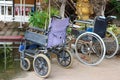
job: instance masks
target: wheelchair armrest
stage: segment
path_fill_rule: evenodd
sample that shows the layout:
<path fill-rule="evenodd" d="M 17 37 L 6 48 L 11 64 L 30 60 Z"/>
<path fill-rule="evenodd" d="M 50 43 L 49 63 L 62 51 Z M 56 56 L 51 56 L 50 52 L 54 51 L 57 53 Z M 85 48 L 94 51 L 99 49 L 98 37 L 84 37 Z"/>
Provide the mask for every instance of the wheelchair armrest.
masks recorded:
<path fill-rule="evenodd" d="M 109 16 L 106 18 L 107 22 L 112 21 L 118 17 L 115 16 Z"/>
<path fill-rule="evenodd" d="M 93 19 L 89 19 L 86 21 L 93 23 L 95 21 Z"/>
<path fill-rule="evenodd" d="M 27 30 L 39 31 L 40 32 L 45 32 L 46 30 L 35 27 L 28 27 Z"/>
<path fill-rule="evenodd" d="M 118 17 L 114 16 L 109 16 L 106 18 L 116 19 Z"/>
<path fill-rule="evenodd" d="M 87 20 L 74 20 L 74 22 L 76 22 L 86 24 L 93 24 L 93 21 Z"/>

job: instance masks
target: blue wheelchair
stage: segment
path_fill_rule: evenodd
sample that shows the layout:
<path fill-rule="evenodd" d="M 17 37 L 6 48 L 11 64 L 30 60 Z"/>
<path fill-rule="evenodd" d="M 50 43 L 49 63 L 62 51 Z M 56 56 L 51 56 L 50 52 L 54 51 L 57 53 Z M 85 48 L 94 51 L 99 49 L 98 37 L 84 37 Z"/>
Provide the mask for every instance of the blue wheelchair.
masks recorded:
<path fill-rule="evenodd" d="M 29 70 L 31 66 L 30 66 L 31 64 L 29 58 L 26 56 L 32 57 L 34 59 L 33 62 L 33 68 L 36 74 L 40 76 L 41 77 L 45 78 L 48 77 L 51 71 L 51 55 L 52 53 L 56 54 L 58 63 L 62 66 L 62 67 L 67 68 L 71 67 L 73 60 L 73 58 L 70 51 L 67 49 L 66 44 L 66 29 L 68 28 L 69 22 L 69 18 L 66 18 L 62 19 L 56 16 L 54 16 L 53 18 L 52 16 L 51 22 L 48 28 L 48 30 L 42 30 L 37 28 L 29 27 L 26 31 L 24 36 L 24 40 L 22 41 L 20 46 L 19 49 L 20 54 L 21 52 L 20 60 L 20 64 L 22 69 L 26 71 L 28 71 Z"/>

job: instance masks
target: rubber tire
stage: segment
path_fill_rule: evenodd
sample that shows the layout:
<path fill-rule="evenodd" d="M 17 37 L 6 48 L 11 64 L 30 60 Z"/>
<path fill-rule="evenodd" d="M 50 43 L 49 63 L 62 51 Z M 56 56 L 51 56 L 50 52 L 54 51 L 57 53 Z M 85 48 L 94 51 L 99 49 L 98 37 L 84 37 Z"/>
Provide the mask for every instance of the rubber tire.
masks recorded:
<path fill-rule="evenodd" d="M 37 54 L 39 55 L 36 55 L 33 61 L 33 68 L 36 74 L 40 77 L 44 78 L 48 77 L 51 71 L 51 64 L 49 59 L 46 55 L 42 54 Z M 38 57 L 42 57 L 47 63 L 48 65 L 48 69 L 47 74 L 43 76 L 41 75 L 39 75 L 39 72 L 38 74 L 35 68 L 35 61 Z"/>
<path fill-rule="evenodd" d="M 107 58 L 111 58 L 114 57 L 117 53 L 119 49 L 119 45 L 118 40 L 114 33 L 110 31 L 107 30 L 107 32 L 111 34 L 112 36 L 113 37 L 114 37 L 116 44 L 116 51 L 115 49 L 114 54 L 113 52 L 110 56 L 108 55 L 104 56 Z"/>
<path fill-rule="evenodd" d="M 22 63 L 23 60 L 20 60 L 20 67 L 25 71 L 29 71 L 31 66 L 30 61 L 28 58 L 24 58 L 24 60 L 26 60 L 28 64 L 28 66 L 29 67 L 25 68 Z"/>
<path fill-rule="evenodd" d="M 65 66 L 64 66 L 59 62 L 58 57 L 57 55 L 57 60 L 59 65 L 65 68 L 70 68 L 72 66 L 73 62 L 73 57 L 71 53 L 68 49 L 65 49 L 70 57 L 70 61 L 69 65 Z"/>
<path fill-rule="evenodd" d="M 92 66 L 100 64 L 103 60 L 105 56 L 106 52 L 106 48 L 103 40 L 100 36 L 95 33 L 91 32 L 85 32 L 78 36 L 77 40 L 76 38 L 75 47 L 75 52 L 76 56 L 80 62 L 81 62 L 87 65 Z M 77 50 L 77 43 L 79 39 L 80 38 L 85 35 L 87 34 L 90 34 L 95 36 L 98 37 L 99 41 L 100 40 L 103 47 L 103 54 L 101 58 L 101 60 L 100 58 L 97 62 L 93 63 L 90 64 L 85 62 L 80 58 L 78 53 Z"/>

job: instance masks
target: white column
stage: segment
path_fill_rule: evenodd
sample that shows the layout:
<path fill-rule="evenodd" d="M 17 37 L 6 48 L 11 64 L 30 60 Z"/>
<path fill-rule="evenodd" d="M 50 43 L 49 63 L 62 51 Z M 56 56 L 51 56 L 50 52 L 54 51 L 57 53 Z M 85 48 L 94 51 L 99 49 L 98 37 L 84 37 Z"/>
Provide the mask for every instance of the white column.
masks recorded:
<path fill-rule="evenodd" d="M 8 15 L 8 6 L 6 6 L 6 15 Z"/>
<path fill-rule="evenodd" d="M 11 14 L 13 17 L 13 5 L 11 8 Z"/>
<path fill-rule="evenodd" d="M 20 8 L 21 7 L 17 6 L 17 12 L 18 10 L 17 14 L 18 12 L 17 16 L 20 16 Z"/>
<path fill-rule="evenodd" d="M 22 0 L 20 0 L 20 17 L 21 21 L 20 19 L 20 24 L 19 28 L 22 28 Z"/>
<path fill-rule="evenodd" d="M 0 6 L 0 16 L 2 13 L 1 7 L 3 6 Z"/>
<path fill-rule="evenodd" d="M 13 22 L 15 18 L 15 14 L 13 17 L 13 6 L 11 6 L 11 10 L 12 20 Z"/>
<path fill-rule="evenodd" d="M 25 24 L 25 20 L 26 16 L 25 18 L 26 11 L 25 2 L 25 0 L 24 0 L 23 5 L 24 3 L 23 7 L 24 5 L 23 10 L 24 8 L 23 13 L 23 17 L 24 15 L 23 20 L 23 24 Z"/>
<path fill-rule="evenodd" d="M 6 7 L 6 1 L 4 0 L 4 23 L 6 23 L 6 9 L 5 11 Z"/>

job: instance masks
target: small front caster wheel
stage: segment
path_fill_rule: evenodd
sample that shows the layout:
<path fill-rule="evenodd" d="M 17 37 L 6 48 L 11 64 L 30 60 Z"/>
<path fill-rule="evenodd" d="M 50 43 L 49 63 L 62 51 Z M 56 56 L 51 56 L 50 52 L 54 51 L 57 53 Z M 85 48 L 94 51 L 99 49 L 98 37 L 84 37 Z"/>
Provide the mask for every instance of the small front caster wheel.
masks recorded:
<path fill-rule="evenodd" d="M 30 60 L 27 58 L 22 59 L 20 61 L 20 65 L 23 70 L 26 71 L 30 70 Z"/>

